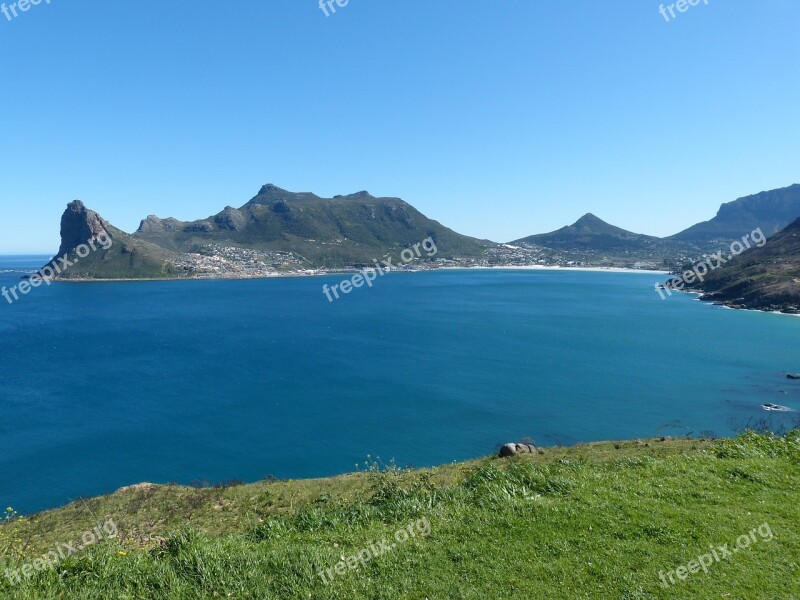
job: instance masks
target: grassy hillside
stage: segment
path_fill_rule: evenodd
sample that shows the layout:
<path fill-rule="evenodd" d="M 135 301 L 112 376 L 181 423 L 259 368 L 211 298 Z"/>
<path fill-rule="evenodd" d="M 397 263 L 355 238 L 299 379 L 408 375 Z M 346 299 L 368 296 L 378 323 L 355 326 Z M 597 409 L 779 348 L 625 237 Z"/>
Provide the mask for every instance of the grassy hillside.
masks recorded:
<path fill-rule="evenodd" d="M 23 521 L 15 520 L 0 528 L 0 549 L 4 549 L 0 574 L 112 518 L 119 536 L 92 546 L 15 585 L 0 577 L 0 596 L 11 599 L 90 598 L 281 598 L 413 598 L 417 599 L 492 598 L 800 598 L 800 436 L 797 431 L 785 438 L 747 434 L 733 441 L 651 440 L 557 448 L 509 459 L 492 458 L 416 472 L 372 467 L 355 474 L 325 480 L 272 482 L 205 489 L 144 486 L 85 501 Z M 719 546 L 734 547 L 741 535 L 749 536 L 748 546 L 698 572 L 676 571 Z M 658 574 L 672 572 L 676 584 L 665 587 Z M 388 548 L 378 555 L 366 556 L 367 548 Z M 318 573 L 332 572 L 328 585 Z M 364 563 L 349 558 L 360 553 Z"/>

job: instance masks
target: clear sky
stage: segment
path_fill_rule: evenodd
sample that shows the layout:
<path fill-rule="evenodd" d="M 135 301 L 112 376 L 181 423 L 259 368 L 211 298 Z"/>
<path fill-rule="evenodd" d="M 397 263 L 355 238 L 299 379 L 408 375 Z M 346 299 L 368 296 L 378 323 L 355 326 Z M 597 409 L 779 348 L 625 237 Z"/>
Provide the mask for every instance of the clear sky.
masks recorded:
<path fill-rule="evenodd" d="M 0 253 L 56 252 L 60 217 L 67 202 L 78 197 L 122 230 L 133 231 L 147 214 L 191 220 L 215 214 L 226 205 L 242 206 L 265 183 L 327 196 L 368 190 L 375 195 L 399 196 L 458 232 L 500 242 L 555 229 L 589 212 L 623 228 L 654 235 L 668 235 L 714 215 L 720 203 L 748 194 L 800 182 L 800 1 L 704 0 L 667 22 L 659 13 L 659 0 L 497 0 L 490 2 L 439 0 L 353 0 L 326 18 L 315 0 L 201 0 L 137 1 L 45 0 L 9 21 L 0 13 L 0 149 Z"/>

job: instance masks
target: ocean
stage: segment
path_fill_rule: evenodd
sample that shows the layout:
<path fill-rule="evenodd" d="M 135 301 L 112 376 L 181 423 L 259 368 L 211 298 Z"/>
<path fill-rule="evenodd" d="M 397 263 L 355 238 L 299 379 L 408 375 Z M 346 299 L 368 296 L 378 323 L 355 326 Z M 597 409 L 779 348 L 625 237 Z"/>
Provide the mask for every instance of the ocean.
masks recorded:
<path fill-rule="evenodd" d="M 799 413 L 768 413 L 759 406 L 766 401 L 800 410 L 800 381 L 788 381 L 782 372 L 800 370 L 800 319 L 791 316 L 722 309 L 679 293 L 663 301 L 652 286 L 665 277 L 649 274 L 521 270 L 457 270 L 392 274 L 328 303 L 321 285 L 339 283 L 345 276 L 282 278 L 259 280 L 44 284 L 12 304 L 0 297 L 0 503 L 27 514 L 139 482 L 216 483 L 231 480 L 255 481 L 270 475 L 280 478 L 322 477 L 353 470 L 369 456 L 404 466 L 436 465 L 491 454 L 503 443 L 528 438 L 545 445 L 666 435 L 732 435 L 735 426 L 763 418 L 786 424 Z M 23 272 L 45 263 L 50 257 L 0 257 L 0 286 L 14 286 Z"/>

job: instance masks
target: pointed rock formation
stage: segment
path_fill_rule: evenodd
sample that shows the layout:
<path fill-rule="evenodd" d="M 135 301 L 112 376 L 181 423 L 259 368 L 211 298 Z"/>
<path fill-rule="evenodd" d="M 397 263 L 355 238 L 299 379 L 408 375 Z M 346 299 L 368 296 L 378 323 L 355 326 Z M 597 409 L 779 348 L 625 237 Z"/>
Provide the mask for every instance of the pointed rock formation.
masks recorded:
<path fill-rule="evenodd" d="M 75 200 L 69 203 L 61 218 L 61 243 L 58 253 L 58 257 L 71 252 L 80 245 L 96 239 L 100 236 L 109 234 L 109 224 L 94 211 L 87 209 L 81 200 Z"/>

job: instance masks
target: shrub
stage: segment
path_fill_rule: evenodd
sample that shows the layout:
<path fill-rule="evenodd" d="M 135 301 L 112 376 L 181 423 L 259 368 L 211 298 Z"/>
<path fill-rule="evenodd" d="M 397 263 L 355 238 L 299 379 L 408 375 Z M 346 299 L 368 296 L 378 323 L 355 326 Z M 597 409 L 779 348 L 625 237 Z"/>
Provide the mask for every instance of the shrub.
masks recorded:
<path fill-rule="evenodd" d="M 750 430 L 744 432 L 736 438 L 720 440 L 715 444 L 711 451 L 717 458 L 738 459 L 767 458 L 785 457 L 800 463 L 800 429 L 795 429 L 782 436 L 776 435 L 770 432 L 760 433 Z"/>

